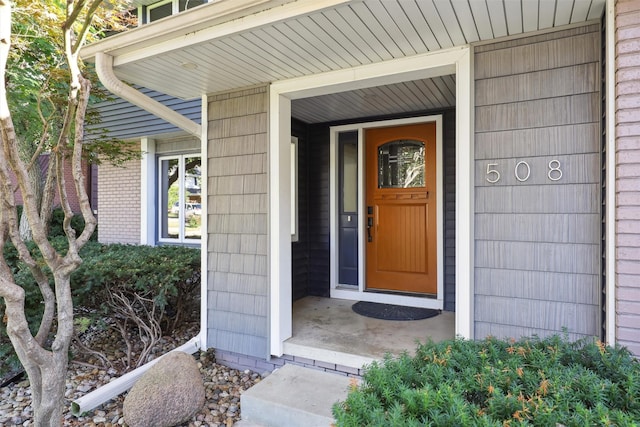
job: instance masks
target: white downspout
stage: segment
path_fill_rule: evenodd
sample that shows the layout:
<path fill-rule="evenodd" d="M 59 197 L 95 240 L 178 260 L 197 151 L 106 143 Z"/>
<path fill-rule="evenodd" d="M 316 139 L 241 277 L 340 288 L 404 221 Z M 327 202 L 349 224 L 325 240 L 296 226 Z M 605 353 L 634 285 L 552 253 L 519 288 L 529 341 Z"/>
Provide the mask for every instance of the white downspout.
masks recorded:
<path fill-rule="evenodd" d="M 143 365 L 138 368 L 123 375 L 87 394 L 75 400 L 71 404 L 71 411 L 73 415 L 78 416 L 97 407 L 103 403 L 115 397 L 131 388 L 140 376 L 160 360 L 161 356 Z M 200 348 L 201 340 L 199 334 L 186 343 L 170 351 L 180 351 L 192 354 L 197 352 Z"/>
<path fill-rule="evenodd" d="M 95 56 L 95 63 L 96 71 L 100 80 L 105 87 L 114 94 L 180 128 L 192 135 L 201 138 L 202 134 L 202 130 L 201 125 L 191 120 L 179 113 L 133 88 L 120 80 L 115 74 L 113 70 L 113 57 L 103 52 L 98 52 Z"/>
<path fill-rule="evenodd" d="M 169 122 L 202 140 L 206 140 L 206 134 L 202 135 L 206 128 L 180 114 L 129 86 L 117 78 L 113 71 L 113 57 L 101 52 L 96 54 L 95 61 L 97 74 L 105 87 L 115 95 Z M 75 400 L 71 404 L 71 413 L 77 416 L 94 408 L 126 391 L 133 386 L 137 379 L 160 359 L 160 357 L 98 388 L 92 392 Z M 201 310 L 205 312 L 201 317 L 202 324 L 200 333 L 182 345 L 171 351 L 180 351 L 192 354 L 206 347 L 206 297 L 202 303 Z M 203 98 L 203 106 L 206 106 L 205 98 Z M 201 276 L 206 281 L 206 273 Z M 206 108 L 202 112 L 206 115 Z M 206 261 L 201 265 L 206 266 Z M 204 253 L 206 257 L 206 249 Z"/>

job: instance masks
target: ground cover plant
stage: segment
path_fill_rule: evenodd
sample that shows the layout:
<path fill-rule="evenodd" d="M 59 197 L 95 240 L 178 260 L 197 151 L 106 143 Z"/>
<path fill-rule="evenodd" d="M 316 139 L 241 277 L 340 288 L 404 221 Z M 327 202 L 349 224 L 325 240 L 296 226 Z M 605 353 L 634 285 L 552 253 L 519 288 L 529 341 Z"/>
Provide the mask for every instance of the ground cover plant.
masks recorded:
<path fill-rule="evenodd" d="M 529 426 L 636 426 L 640 421 L 640 364 L 625 348 L 611 348 L 599 342 L 585 340 L 570 342 L 565 337 L 553 336 L 545 339 L 534 338 L 507 341 L 490 338 L 480 341 L 456 340 L 418 345 L 415 357 L 405 354 L 398 358 L 387 357 L 382 363 L 374 363 L 366 369 L 361 386 L 354 385 L 346 400 L 335 405 L 333 410 L 337 426 Z"/>

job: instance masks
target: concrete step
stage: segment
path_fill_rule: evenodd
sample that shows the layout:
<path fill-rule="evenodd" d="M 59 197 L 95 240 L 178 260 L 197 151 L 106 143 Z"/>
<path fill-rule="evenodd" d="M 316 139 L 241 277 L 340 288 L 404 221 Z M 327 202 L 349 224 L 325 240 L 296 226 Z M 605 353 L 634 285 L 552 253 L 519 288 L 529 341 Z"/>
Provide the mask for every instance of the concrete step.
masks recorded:
<path fill-rule="evenodd" d="M 336 374 L 315 370 L 294 365 L 286 365 L 272 373 L 262 381 L 243 393 L 241 397 L 241 407 L 242 421 L 236 425 L 248 427 L 253 426 L 276 427 L 329 427 L 334 421 L 332 414 L 332 407 L 335 402 L 345 400 L 350 386 L 351 378 Z"/>

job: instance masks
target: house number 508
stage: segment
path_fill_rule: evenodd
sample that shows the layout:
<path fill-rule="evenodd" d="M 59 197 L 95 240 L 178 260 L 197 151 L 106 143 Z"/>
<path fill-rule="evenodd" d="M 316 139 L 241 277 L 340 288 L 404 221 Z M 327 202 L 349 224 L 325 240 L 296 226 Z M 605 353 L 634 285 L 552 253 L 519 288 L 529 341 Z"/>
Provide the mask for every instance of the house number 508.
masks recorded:
<path fill-rule="evenodd" d="M 515 165 L 514 174 L 516 179 L 521 182 L 526 182 L 529 178 L 531 174 L 531 166 L 525 161 L 520 161 Z M 552 181 L 557 181 L 561 179 L 563 175 L 561 168 L 561 164 L 559 160 L 555 159 L 548 162 L 547 178 Z M 492 163 L 487 164 L 486 179 L 489 183 L 496 183 L 500 180 L 501 176 L 500 172 L 496 168 L 498 167 L 499 163 Z"/>

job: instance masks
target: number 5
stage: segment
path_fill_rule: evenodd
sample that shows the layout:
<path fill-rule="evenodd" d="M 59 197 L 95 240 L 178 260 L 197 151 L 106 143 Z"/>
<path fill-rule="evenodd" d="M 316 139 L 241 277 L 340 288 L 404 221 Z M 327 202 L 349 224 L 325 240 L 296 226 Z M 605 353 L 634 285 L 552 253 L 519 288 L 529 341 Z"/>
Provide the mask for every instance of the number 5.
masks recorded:
<path fill-rule="evenodd" d="M 501 176 L 499 172 L 495 169 L 491 168 L 494 167 L 498 166 L 498 163 L 489 163 L 491 164 L 487 164 L 487 170 L 486 174 L 488 175 L 492 174 L 494 175 L 494 179 L 492 179 L 488 176 L 487 176 L 486 180 L 490 183 L 495 183 L 499 181 Z"/>

